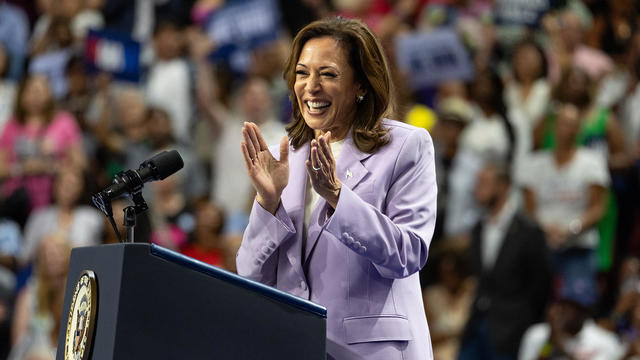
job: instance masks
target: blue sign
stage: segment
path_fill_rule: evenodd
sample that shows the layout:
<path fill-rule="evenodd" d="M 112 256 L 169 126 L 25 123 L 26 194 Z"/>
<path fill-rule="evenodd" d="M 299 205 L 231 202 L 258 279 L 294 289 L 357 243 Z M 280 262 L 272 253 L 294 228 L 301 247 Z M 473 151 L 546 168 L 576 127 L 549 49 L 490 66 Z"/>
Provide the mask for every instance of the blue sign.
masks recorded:
<path fill-rule="evenodd" d="M 534 27 L 538 27 L 543 16 L 550 8 L 550 0 L 497 0 L 495 5 L 497 22 L 500 24 L 509 25 L 520 25 Z"/>
<path fill-rule="evenodd" d="M 71 52 L 68 50 L 58 50 L 56 51 L 51 51 L 34 57 L 29 65 L 29 73 L 34 74 L 42 74 L 46 75 L 49 81 L 54 98 L 59 99 L 65 96 L 67 92 L 67 84 L 65 72 L 67 63 L 71 56 Z"/>
<path fill-rule="evenodd" d="M 407 75 L 411 86 L 415 89 L 436 85 L 447 80 L 470 80 L 473 75 L 473 66 L 466 50 L 453 30 L 447 29 L 442 29 L 429 32 L 416 32 L 398 36 L 396 40 L 396 61 L 398 65 Z"/>
<path fill-rule="evenodd" d="M 90 30 L 85 41 L 85 60 L 90 70 L 110 73 L 114 78 L 122 80 L 137 82 L 139 81 L 141 72 L 140 57 L 141 47 L 139 43 L 126 35 L 109 31 L 98 31 Z"/>
<path fill-rule="evenodd" d="M 217 48 L 212 55 L 213 60 L 226 60 L 243 57 L 242 53 L 246 53 L 251 50 L 275 40 L 280 30 L 280 13 L 275 0 L 238 0 L 228 2 L 224 7 L 214 13 L 209 20 L 206 27 L 206 32 Z"/>

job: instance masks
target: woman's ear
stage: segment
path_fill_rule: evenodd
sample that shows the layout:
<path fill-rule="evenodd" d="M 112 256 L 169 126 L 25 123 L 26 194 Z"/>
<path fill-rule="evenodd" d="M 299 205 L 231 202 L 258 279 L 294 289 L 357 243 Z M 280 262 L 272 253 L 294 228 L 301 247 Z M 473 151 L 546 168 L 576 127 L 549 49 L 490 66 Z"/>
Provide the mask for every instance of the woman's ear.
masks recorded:
<path fill-rule="evenodd" d="M 356 86 L 356 102 L 358 103 L 362 102 L 365 98 L 367 93 L 363 86 L 359 83 L 357 83 Z"/>
<path fill-rule="evenodd" d="M 357 82 L 356 85 L 356 97 L 366 96 L 366 94 L 367 92 L 365 87 L 359 82 Z"/>

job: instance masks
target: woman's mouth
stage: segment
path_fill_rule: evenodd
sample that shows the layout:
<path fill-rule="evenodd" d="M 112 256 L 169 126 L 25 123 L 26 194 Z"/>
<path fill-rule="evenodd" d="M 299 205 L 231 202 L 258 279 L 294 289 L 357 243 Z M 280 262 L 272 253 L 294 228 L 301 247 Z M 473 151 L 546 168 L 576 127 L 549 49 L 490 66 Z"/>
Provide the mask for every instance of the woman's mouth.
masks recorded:
<path fill-rule="evenodd" d="M 305 101 L 305 105 L 306 104 L 308 109 L 308 113 L 314 115 L 323 113 L 331 104 L 330 102 L 326 101 Z"/>

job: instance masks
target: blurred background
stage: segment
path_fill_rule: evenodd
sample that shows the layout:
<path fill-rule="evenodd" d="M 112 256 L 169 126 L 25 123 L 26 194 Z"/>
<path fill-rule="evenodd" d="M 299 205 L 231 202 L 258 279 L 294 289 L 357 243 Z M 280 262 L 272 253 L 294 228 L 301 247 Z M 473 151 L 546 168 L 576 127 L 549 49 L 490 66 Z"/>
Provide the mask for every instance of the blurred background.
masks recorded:
<path fill-rule="evenodd" d="M 165 149 L 178 149 L 186 168 L 166 180 L 148 185 L 143 192 L 151 209 L 137 220 L 136 241 L 155 243 L 234 272 L 236 255 L 254 195 L 244 169 L 240 149 L 242 123 L 248 120 L 259 125 L 270 145 L 280 140 L 291 117 L 290 101 L 282 73 L 292 38 L 306 23 L 335 15 L 362 19 L 378 36 L 390 61 L 397 105 L 389 117 L 428 129 L 434 141 L 438 186 L 438 219 L 427 265 L 421 272 L 423 293 L 436 359 L 533 359 L 566 356 L 573 358 L 632 358 L 640 353 L 640 32 L 640 2 L 635 0 L 28 0 L 0 1 L 0 359 L 54 359 L 68 262 L 72 247 L 118 242 L 105 217 L 90 204 L 90 195 L 109 185 L 117 172 L 136 167 L 144 160 Z M 112 207 L 121 232 L 125 200 L 117 200 Z"/>

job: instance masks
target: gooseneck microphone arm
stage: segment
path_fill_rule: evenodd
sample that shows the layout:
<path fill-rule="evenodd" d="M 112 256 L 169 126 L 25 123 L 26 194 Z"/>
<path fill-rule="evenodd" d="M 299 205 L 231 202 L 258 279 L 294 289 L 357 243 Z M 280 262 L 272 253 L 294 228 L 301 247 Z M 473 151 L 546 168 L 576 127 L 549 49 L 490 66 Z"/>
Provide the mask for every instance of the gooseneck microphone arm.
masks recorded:
<path fill-rule="evenodd" d="M 183 161 L 178 152 L 174 150 L 170 151 L 164 151 L 143 162 L 137 170 L 131 170 L 122 171 L 116 174 L 112 184 L 102 191 L 92 196 L 92 200 L 95 206 L 102 211 L 109 220 L 120 242 L 123 243 L 122 238 L 114 219 L 112 210 L 111 201 L 122 196 L 126 196 L 132 199 L 134 205 L 124 208 L 124 224 L 126 228 L 126 232 L 127 242 L 134 242 L 133 232 L 135 225 L 136 215 L 145 211 L 149 208 L 141 194 L 144 183 L 157 180 L 162 180 L 181 169 L 184 165 Z"/>

